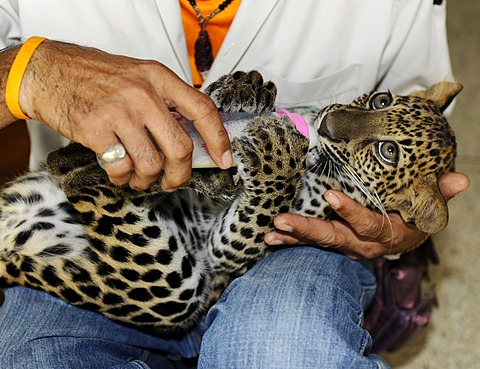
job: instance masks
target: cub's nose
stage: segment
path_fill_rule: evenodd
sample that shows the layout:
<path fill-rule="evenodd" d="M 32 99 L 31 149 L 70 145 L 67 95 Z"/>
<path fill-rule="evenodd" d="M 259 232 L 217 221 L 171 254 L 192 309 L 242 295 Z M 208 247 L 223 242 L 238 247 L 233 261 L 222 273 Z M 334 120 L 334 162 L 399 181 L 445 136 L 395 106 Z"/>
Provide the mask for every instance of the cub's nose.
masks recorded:
<path fill-rule="evenodd" d="M 330 140 L 330 141 L 339 142 L 340 140 L 339 138 L 335 137 L 334 133 L 334 122 L 332 118 L 332 113 L 327 113 L 323 118 L 320 124 L 320 126 L 318 130 L 319 135 L 326 138 Z"/>

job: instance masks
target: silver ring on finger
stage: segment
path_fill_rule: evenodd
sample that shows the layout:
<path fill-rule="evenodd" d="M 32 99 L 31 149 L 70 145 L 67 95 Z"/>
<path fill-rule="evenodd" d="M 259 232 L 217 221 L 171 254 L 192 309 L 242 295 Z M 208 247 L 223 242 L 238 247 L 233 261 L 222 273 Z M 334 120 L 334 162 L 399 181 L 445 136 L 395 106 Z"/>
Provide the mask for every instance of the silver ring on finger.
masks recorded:
<path fill-rule="evenodd" d="M 122 160 L 126 155 L 126 150 L 124 146 L 120 143 L 111 146 L 102 154 L 97 154 L 97 160 L 102 168 L 103 168 L 104 164 L 109 164 L 117 162 Z"/>

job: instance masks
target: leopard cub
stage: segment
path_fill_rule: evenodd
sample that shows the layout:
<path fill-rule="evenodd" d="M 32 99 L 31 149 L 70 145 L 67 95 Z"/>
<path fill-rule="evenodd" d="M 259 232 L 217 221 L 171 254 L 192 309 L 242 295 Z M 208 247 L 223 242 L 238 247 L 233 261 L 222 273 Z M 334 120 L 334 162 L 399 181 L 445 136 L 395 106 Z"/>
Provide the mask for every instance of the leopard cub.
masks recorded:
<path fill-rule="evenodd" d="M 443 82 L 405 97 L 380 91 L 367 94 L 346 105 L 334 104 L 324 108 L 310 125 L 311 141 L 298 133 L 289 118 L 263 114 L 274 110 L 276 89 L 272 82 L 264 82 L 258 72 L 239 72 L 222 77 L 206 90 L 221 110 L 256 113 L 242 136 L 232 141 L 234 157 L 238 167 L 227 171 L 213 168 L 195 170 L 191 179 L 184 187 L 172 193 L 164 193 L 158 184 L 143 192 L 112 185 L 98 164 L 94 153 L 78 144 L 73 143 L 48 154 L 45 167 L 17 179 L 4 188 L 0 198 L 0 285 L 21 285 L 45 291 L 74 305 L 100 313 L 113 320 L 156 335 L 165 336 L 180 332 L 194 325 L 230 282 L 247 271 L 268 252 L 263 240 L 264 235 L 273 229 L 273 219 L 278 213 L 291 211 L 310 216 L 327 218 L 333 213 L 321 196 L 328 189 L 340 189 L 364 205 L 382 212 L 398 211 L 405 221 L 414 222 L 420 230 L 430 233 L 438 232 L 447 225 L 448 211 L 437 185 L 437 177 L 454 168 L 455 138 L 442 113 L 462 87 L 455 83 Z"/>

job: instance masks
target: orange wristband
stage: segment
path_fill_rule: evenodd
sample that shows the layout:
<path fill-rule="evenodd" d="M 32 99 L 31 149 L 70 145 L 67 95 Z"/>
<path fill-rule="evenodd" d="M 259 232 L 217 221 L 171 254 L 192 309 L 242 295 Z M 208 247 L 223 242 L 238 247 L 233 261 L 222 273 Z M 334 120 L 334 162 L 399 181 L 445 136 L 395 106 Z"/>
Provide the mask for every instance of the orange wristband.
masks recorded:
<path fill-rule="evenodd" d="M 26 120 L 30 119 L 22 110 L 19 103 L 19 97 L 20 89 L 24 74 L 30 60 L 33 54 L 37 48 L 46 38 L 34 36 L 27 39 L 18 52 L 10 69 L 7 79 L 6 86 L 5 99 L 7 107 L 11 114 L 16 118 Z"/>

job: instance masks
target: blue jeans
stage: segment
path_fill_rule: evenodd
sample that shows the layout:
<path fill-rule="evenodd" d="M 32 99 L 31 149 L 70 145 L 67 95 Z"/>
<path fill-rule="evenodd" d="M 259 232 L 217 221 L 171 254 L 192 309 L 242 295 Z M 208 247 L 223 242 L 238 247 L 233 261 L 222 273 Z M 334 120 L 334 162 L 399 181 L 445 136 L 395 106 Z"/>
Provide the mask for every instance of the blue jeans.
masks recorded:
<path fill-rule="evenodd" d="M 194 368 L 196 364 L 190 364 L 183 359 L 197 356 L 200 349 L 198 368 L 206 369 L 223 368 L 279 368 L 283 369 L 322 368 L 390 368 L 380 357 L 368 353 L 372 338 L 361 327 L 364 309 L 374 296 L 375 279 L 368 263 L 353 261 L 342 255 L 308 247 L 294 247 L 276 251 L 230 285 L 216 305 L 210 309 L 203 324 L 193 331 L 177 339 L 161 339 L 118 325 L 98 314 L 71 306 L 47 294 L 22 287 L 5 288 L 5 300 L 0 309 L 0 369 L 68 369 L 113 369 L 156 368 L 163 369 Z M 200 348 L 200 334 L 204 335 Z"/>

